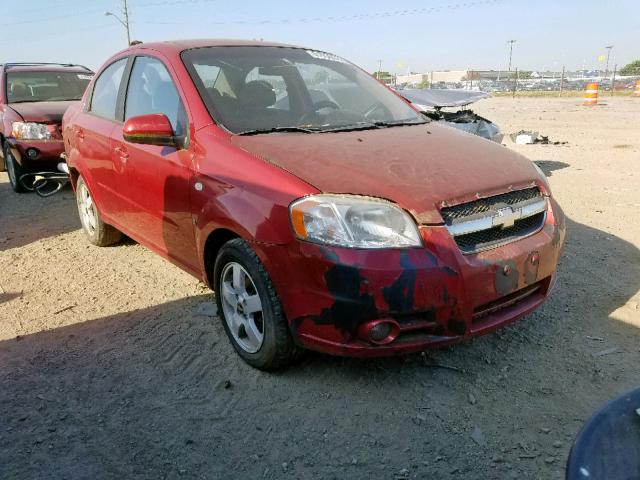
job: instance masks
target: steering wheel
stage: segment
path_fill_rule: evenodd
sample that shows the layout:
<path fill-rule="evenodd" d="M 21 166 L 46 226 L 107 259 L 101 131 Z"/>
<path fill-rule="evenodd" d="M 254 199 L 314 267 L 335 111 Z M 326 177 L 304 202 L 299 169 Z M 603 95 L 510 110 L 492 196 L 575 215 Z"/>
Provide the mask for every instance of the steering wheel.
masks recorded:
<path fill-rule="evenodd" d="M 303 122 L 307 120 L 319 110 L 325 108 L 329 108 L 339 110 L 342 108 L 338 104 L 330 100 L 322 100 L 317 102 L 312 105 L 312 110 L 306 113 L 301 117 L 300 121 Z"/>

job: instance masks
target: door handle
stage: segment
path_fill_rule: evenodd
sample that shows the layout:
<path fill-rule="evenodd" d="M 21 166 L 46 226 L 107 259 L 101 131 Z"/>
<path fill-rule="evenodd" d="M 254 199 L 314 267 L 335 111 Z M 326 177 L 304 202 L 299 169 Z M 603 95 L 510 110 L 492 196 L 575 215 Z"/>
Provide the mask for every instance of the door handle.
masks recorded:
<path fill-rule="evenodd" d="M 84 138 L 84 133 L 82 129 L 77 129 L 76 132 L 76 138 L 79 140 L 83 140 Z"/>
<path fill-rule="evenodd" d="M 127 162 L 126 161 L 129 157 L 129 153 L 123 147 L 117 146 L 114 149 L 114 150 L 118 155 L 123 162 Z"/>

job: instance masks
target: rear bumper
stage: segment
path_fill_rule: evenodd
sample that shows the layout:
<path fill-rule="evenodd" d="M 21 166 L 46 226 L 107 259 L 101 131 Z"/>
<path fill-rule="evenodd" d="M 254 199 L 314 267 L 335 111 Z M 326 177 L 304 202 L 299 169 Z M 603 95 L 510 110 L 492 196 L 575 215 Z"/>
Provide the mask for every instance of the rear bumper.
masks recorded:
<path fill-rule="evenodd" d="M 422 229 L 425 247 L 401 250 L 363 250 L 327 247 L 303 242 L 293 242 L 288 246 L 262 245 L 256 246 L 273 280 L 280 297 L 294 337 L 300 345 L 315 350 L 338 355 L 371 357 L 413 352 L 453 343 L 490 332 L 516 320 L 540 306 L 552 290 L 557 263 L 564 243 L 565 229 L 564 214 L 552 200 L 544 228 L 536 234 L 497 248 L 471 255 L 463 255 L 444 226 Z M 399 336 L 384 346 L 373 343 L 362 335 L 364 325 L 379 320 L 393 321 L 399 326 Z"/>
<path fill-rule="evenodd" d="M 34 140 L 29 141 L 17 140 L 11 137 L 8 141 L 14 157 L 21 166 L 30 171 L 56 171 L 57 164 L 61 162 L 60 154 L 64 152 L 64 145 L 63 140 L 44 140 L 40 141 Z M 29 155 L 30 151 L 33 154 Z"/>

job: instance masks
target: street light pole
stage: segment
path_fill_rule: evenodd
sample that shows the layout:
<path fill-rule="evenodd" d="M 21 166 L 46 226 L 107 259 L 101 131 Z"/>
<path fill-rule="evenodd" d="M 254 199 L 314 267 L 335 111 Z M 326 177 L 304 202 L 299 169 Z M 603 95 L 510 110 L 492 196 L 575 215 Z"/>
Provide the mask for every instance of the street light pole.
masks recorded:
<path fill-rule="evenodd" d="M 123 8 L 124 20 L 114 13 L 109 11 L 104 12 L 105 16 L 112 16 L 125 28 L 127 37 L 127 45 L 131 45 L 130 30 L 129 21 L 128 0 L 123 0 Z"/>
<path fill-rule="evenodd" d="M 610 45 L 605 47 L 607 49 L 607 53 L 606 66 L 604 79 L 608 78 L 609 66 L 611 51 L 614 46 L 612 45 Z"/>

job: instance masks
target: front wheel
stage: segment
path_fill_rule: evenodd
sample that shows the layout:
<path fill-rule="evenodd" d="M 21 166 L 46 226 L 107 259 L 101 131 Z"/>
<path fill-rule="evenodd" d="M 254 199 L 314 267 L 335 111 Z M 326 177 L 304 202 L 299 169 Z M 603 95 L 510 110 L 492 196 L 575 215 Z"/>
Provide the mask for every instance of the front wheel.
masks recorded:
<path fill-rule="evenodd" d="M 214 287 L 218 309 L 221 314 L 225 330 L 235 350 L 246 362 L 256 368 L 269 371 L 284 367 L 292 362 L 299 355 L 299 349 L 295 346 L 274 287 L 261 261 L 248 243 L 241 239 L 235 239 L 226 243 L 221 249 L 216 260 L 214 270 Z"/>
<path fill-rule="evenodd" d="M 76 197 L 78 210 L 83 229 L 90 243 L 97 246 L 108 246 L 118 242 L 121 238 L 121 232 L 112 226 L 105 223 L 102 219 L 87 185 L 81 175 L 78 179 L 76 189 Z"/>
<path fill-rule="evenodd" d="M 10 183 L 12 189 L 17 193 L 23 193 L 27 191 L 22 184 L 19 179 L 25 172 L 23 168 L 12 155 L 11 150 L 7 142 L 4 148 L 4 159 Z"/>

